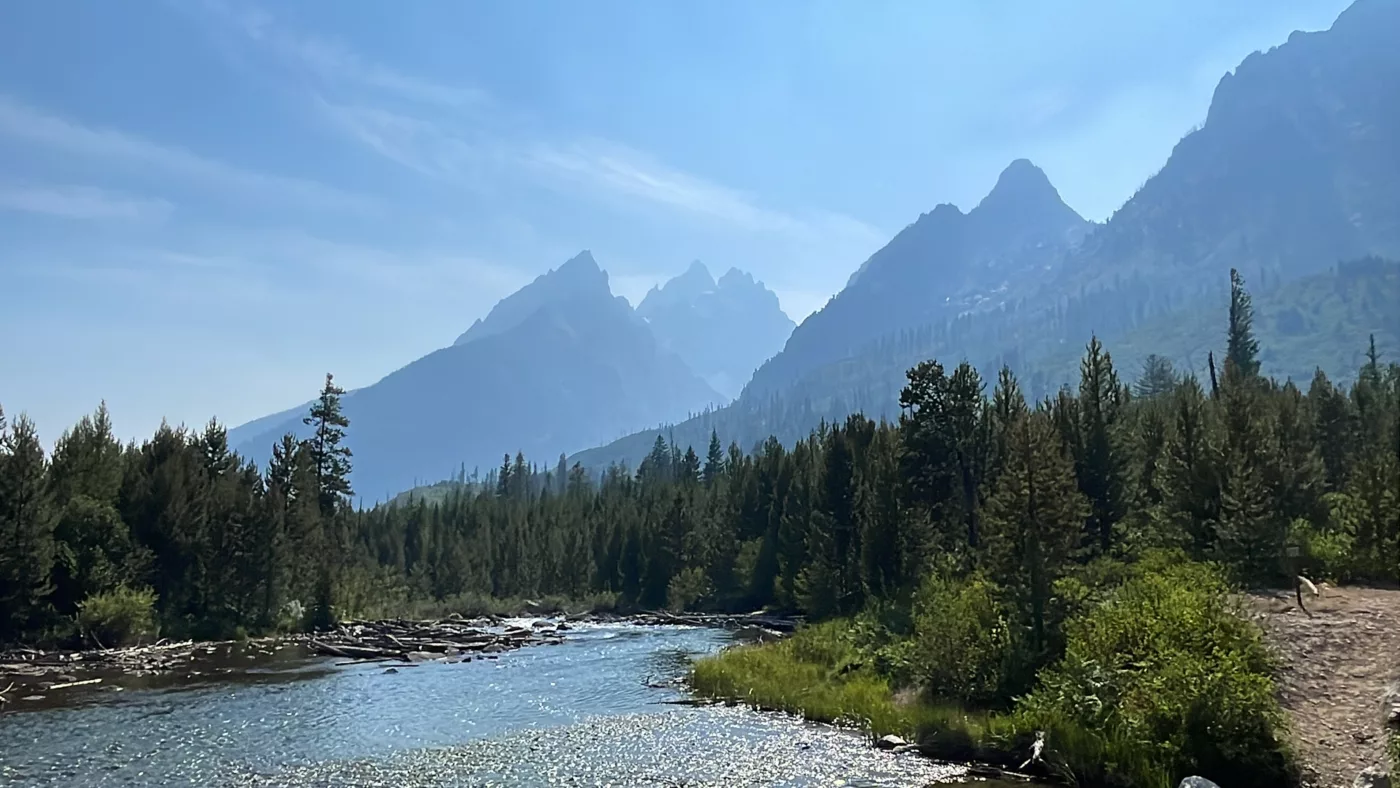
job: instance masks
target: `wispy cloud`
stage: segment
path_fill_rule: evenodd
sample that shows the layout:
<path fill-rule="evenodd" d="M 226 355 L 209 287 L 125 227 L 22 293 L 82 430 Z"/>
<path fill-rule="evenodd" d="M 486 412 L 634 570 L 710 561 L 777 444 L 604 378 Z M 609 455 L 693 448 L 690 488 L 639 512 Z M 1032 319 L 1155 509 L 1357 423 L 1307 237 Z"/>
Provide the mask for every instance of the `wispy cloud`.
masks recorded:
<path fill-rule="evenodd" d="M 260 199 L 295 200 L 309 206 L 338 210 L 367 211 L 373 205 L 369 199 L 315 181 L 266 173 L 240 167 L 194 153 L 182 148 L 158 143 L 113 129 L 86 125 L 42 111 L 0 94 L 0 135 L 31 144 L 94 160 L 107 165 L 121 164 L 218 187 L 222 193 L 237 192 Z"/>
<path fill-rule="evenodd" d="M 452 107 L 476 106 L 489 101 L 489 95 L 479 88 L 438 82 L 402 72 L 387 65 L 367 59 L 339 40 L 296 31 L 281 23 L 267 9 L 215 0 L 205 0 L 200 6 L 215 18 L 228 24 L 250 39 L 271 50 L 289 64 L 305 70 L 328 83 L 372 89 L 421 103 Z"/>
<path fill-rule="evenodd" d="M 790 232 L 800 229 L 800 222 L 787 214 L 762 208 L 748 195 L 673 168 L 644 153 L 604 141 L 590 140 L 562 147 L 540 144 L 522 152 L 522 160 L 547 178 L 563 178 L 589 188 L 617 194 L 711 218 L 748 230 Z"/>
<path fill-rule="evenodd" d="M 735 229 L 785 235 L 802 242 L 816 242 L 838 233 L 858 240 L 877 239 L 882 236 L 876 229 L 852 217 L 823 211 L 798 214 L 767 208 L 754 196 L 672 167 L 644 152 L 602 140 L 587 140 L 566 146 L 536 145 L 523 154 L 524 161 L 547 179 L 577 184 L 592 192 L 620 196 L 713 220 Z"/>
<path fill-rule="evenodd" d="M 216 20 L 275 56 L 314 77 L 305 87 L 310 105 L 336 131 L 390 161 L 420 175 L 476 191 L 490 189 L 491 180 L 510 182 L 523 178 L 569 196 L 631 208 L 660 208 L 683 218 L 717 224 L 730 230 L 786 236 L 800 243 L 820 245 L 835 236 L 861 244 L 880 238 L 878 230 L 852 217 L 820 211 L 788 212 L 764 205 L 757 197 L 676 168 L 644 151 L 603 139 L 560 139 L 528 131 L 508 107 L 480 88 L 439 82 L 409 74 L 361 55 L 343 42 L 294 30 L 265 10 L 231 0 L 204 0 L 202 7 Z"/>
<path fill-rule="evenodd" d="M 546 141 L 524 142 L 482 133 L 475 126 L 452 119 L 435 119 L 362 104 L 336 104 L 318 96 L 316 105 L 338 130 L 387 159 L 420 174 L 474 190 L 484 189 L 490 177 L 529 178 L 534 182 L 573 197 L 661 208 L 687 217 L 712 222 L 733 230 L 786 235 L 805 242 L 816 242 L 834 233 L 862 240 L 879 238 L 881 234 L 874 228 L 852 217 L 825 212 L 797 215 L 764 207 L 756 197 L 675 168 L 644 152 L 604 140 L 587 140 L 561 144 Z"/>
<path fill-rule="evenodd" d="M 56 278 L 94 285 L 130 285 L 145 288 L 143 297 L 161 296 L 184 302 L 217 289 L 224 304 L 294 307 L 304 305 L 311 293 L 315 298 L 354 299 L 416 305 L 441 315 L 453 312 L 437 308 L 468 302 L 473 309 L 481 308 L 525 284 L 529 279 L 518 267 L 434 247 L 396 249 L 339 241 L 299 231 L 237 231 L 227 228 L 211 228 L 185 239 L 164 244 L 103 246 L 98 252 L 17 260 L 13 273 L 32 278 Z"/>
<path fill-rule="evenodd" d="M 462 185 L 477 184 L 480 167 L 493 156 L 483 143 L 471 141 L 461 134 L 450 131 L 443 123 L 363 104 L 337 104 L 317 95 L 314 100 L 323 117 L 337 130 L 392 162 L 426 176 Z"/>
<path fill-rule="evenodd" d="M 0 210 L 30 213 L 73 219 L 96 220 L 160 221 L 169 215 L 174 207 L 166 200 L 143 198 L 89 186 L 73 185 L 44 185 L 6 182 L 0 181 Z"/>

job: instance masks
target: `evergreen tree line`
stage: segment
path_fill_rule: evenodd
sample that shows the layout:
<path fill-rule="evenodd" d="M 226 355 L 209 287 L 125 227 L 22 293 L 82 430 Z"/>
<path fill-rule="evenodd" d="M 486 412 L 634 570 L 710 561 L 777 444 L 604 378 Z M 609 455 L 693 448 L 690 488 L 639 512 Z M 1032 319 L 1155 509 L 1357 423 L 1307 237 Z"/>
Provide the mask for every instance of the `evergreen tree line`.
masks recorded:
<path fill-rule="evenodd" d="M 768 606 L 823 616 L 850 613 L 885 600 L 908 600 L 931 569 L 984 573 L 1009 590 L 1037 646 L 1044 648 L 1055 583 L 1077 564 L 1167 546 L 1226 565 L 1244 582 L 1276 583 L 1300 568 L 1313 576 L 1347 580 L 1400 580 L 1400 364 L 1383 364 L 1374 343 L 1355 383 L 1343 389 L 1319 372 L 1306 389 L 1261 377 L 1248 292 L 1233 273 L 1227 352 L 1203 382 L 1151 357 L 1133 385 L 1126 385 L 1096 338 L 1085 349 L 1078 388 L 1028 400 L 1008 367 L 989 383 L 972 365 L 924 361 L 909 371 L 895 422 L 854 415 L 787 445 L 772 437 L 748 453 L 713 434 L 703 455 L 660 437 L 635 472 L 616 465 L 594 479 L 579 465 L 539 469 L 518 454 L 476 483 L 454 487 L 437 500 L 408 500 L 356 512 L 350 505 L 348 428 L 331 378 L 305 420 L 316 428 L 310 440 L 282 439 L 263 471 L 230 452 L 220 424 L 193 431 L 163 427 L 147 442 L 123 446 L 114 438 L 103 408 L 64 434 L 47 458 L 32 424 L 22 416 L 0 432 L 0 640 L 113 633 L 111 597 L 138 591 L 164 632 L 199 635 L 311 625 L 339 616 L 397 613 L 417 600 L 449 606 L 466 597 L 608 596 L 630 606 L 744 610 Z"/>

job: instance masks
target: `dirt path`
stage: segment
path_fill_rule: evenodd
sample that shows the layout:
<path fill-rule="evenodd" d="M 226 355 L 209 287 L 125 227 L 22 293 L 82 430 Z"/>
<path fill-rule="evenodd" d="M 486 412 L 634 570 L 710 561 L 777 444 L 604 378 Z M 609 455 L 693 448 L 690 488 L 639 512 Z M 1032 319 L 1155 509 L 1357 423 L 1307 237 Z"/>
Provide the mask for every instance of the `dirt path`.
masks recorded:
<path fill-rule="evenodd" d="M 1352 587 L 1336 588 L 1323 585 L 1320 597 L 1303 596 L 1311 616 L 1299 610 L 1292 594 L 1256 594 L 1249 597 L 1252 609 L 1281 660 L 1280 700 L 1291 718 L 1293 732 L 1305 770 L 1304 785 L 1316 788 L 1348 788 L 1362 768 L 1385 764 L 1384 696 L 1400 678 L 1400 590 Z"/>

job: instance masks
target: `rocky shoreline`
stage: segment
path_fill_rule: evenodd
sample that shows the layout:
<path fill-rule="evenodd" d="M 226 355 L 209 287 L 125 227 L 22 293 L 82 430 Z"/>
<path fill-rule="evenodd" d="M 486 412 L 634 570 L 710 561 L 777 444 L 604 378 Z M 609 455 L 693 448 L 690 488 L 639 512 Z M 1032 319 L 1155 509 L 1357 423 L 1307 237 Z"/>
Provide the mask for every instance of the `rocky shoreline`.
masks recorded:
<path fill-rule="evenodd" d="M 799 620 L 757 613 L 745 615 L 645 612 L 633 614 L 593 613 L 578 615 L 524 616 L 530 623 L 492 616 L 470 619 L 459 616 L 423 620 L 409 619 L 349 620 L 325 631 L 270 636 L 240 641 L 168 641 L 111 649 L 58 649 L 15 648 L 0 652 L 0 713 L 18 700 L 39 700 L 48 693 L 97 684 L 114 677 L 139 677 L 188 671 L 199 658 L 237 646 L 266 654 L 287 647 L 302 647 L 309 655 L 340 659 L 336 666 L 382 662 L 409 665 L 427 662 L 456 663 L 488 658 L 523 647 L 562 643 L 566 632 L 578 624 L 653 626 L 705 626 L 745 631 L 757 639 L 779 638 L 794 631 Z"/>

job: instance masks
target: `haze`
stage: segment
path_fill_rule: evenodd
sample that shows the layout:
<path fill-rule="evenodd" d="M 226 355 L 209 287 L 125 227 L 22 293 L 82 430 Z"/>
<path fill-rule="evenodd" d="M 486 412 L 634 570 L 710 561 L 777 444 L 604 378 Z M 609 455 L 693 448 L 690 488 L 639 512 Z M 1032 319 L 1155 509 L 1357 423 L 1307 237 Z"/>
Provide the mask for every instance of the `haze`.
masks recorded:
<path fill-rule="evenodd" d="M 1034 159 L 1079 213 L 1102 221 L 1163 162 L 1177 140 L 1204 116 L 1215 83 L 1249 51 L 1281 43 L 1293 29 L 1325 29 L 1344 2 L 1020 3 L 565 3 L 507 4 L 320 2 L 260 6 L 239 2 L 103 3 L 9 4 L 0 15 L 0 311 L 0 401 L 35 418 L 47 442 L 105 397 L 121 437 L 147 436 L 161 420 L 201 424 L 212 414 L 231 425 L 306 401 L 329 369 L 348 387 L 362 386 L 456 337 L 497 300 L 586 247 L 611 274 L 614 289 L 633 301 L 698 257 L 718 272 L 736 265 L 766 282 L 795 321 L 817 308 L 892 234 L 941 201 L 971 207 L 1013 157 Z"/>

